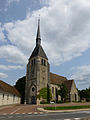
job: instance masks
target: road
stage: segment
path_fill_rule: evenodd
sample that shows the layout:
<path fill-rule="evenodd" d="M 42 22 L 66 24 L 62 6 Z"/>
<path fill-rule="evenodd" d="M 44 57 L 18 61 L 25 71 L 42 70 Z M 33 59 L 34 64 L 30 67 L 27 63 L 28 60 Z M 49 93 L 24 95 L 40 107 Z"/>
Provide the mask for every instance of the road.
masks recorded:
<path fill-rule="evenodd" d="M 39 112 L 41 111 L 37 110 L 38 106 L 40 108 L 48 106 L 55 106 L 53 103 L 53 105 L 51 104 L 47 105 L 16 105 L 6 106 L 0 107 L 0 120 L 70 120 L 75 119 L 73 120 L 78 120 L 82 118 L 86 118 L 81 120 L 90 120 L 90 110 L 86 111 L 87 110 L 82 111 L 70 112 L 67 111 L 66 113 L 65 111 L 61 113 L 59 112 L 60 113 L 55 112 L 53 113 Z M 67 106 L 80 105 L 90 105 L 90 103 L 80 103 L 78 104 L 74 103 L 70 104 L 70 103 L 68 104 L 56 104 L 56 106 Z"/>
<path fill-rule="evenodd" d="M 0 115 L 0 120 L 90 120 L 90 111 L 79 111 L 77 112 L 73 112 L 59 113 L 44 113 L 40 114 L 36 113 L 37 114 L 33 114 L 27 113 L 29 114 L 14 114 Z"/>

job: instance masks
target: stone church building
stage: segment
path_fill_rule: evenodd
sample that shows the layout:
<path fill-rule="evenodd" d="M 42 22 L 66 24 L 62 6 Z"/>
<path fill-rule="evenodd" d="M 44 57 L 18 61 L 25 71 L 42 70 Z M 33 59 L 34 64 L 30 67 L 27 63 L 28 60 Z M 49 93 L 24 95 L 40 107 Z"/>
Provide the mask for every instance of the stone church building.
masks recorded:
<path fill-rule="evenodd" d="M 27 67 L 26 78 L 26 84 L 25 88 L 26 87 L 25 91 L 26 95 L 26 103 L 29 104 L 39 104 L 42 99 L 39 100 L 37 97 L 37 94 L 38 96 L 40 90 L 43 88 L 47 88 L 47 84 L 50 87 L 52 95 L 52 100 L 56 99 L 57 101 L 61 99 L 60 96 L 58 96 L 57 92 L 59 88 L 58 85 L 62 84 L 63 83 L 65 84 L 68 90 L 68 94 L 67 101 L 71 102 L 76 101 L 78 101 L 78 91 L 75 84 L 74 80 L 66 80 L 68 79 L 64 77 L 59 75 L 54 74 L 50 72 L 50 65 L 48 61 L 48 58 L 43 49 L 41 44 L 40 27 L 40 20 L 38 20 L 38 24 L 36 40 L 36 45 L 28 61 Z"/>

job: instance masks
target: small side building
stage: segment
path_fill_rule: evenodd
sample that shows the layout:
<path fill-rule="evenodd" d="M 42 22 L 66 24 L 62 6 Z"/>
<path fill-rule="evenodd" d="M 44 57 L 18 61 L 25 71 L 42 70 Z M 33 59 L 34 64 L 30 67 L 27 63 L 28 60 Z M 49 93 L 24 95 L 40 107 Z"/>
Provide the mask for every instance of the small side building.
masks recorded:
<path fill-rule="evenodd" d="M 19 96 L 21 96 L 19 92 L 18 92 L 16 88 L 6 83 L 1 80 L 0 81 L 0 105 L 4 105 L 15 104 L 20 104 L 21 100 L 21 97 Z"/>

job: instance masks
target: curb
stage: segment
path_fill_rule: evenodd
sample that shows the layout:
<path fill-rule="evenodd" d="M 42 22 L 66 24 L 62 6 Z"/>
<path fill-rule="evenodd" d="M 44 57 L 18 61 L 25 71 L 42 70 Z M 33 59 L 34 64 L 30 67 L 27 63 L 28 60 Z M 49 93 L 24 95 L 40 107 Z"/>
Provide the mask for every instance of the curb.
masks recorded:
<path fill-rule="evenodd" d="M 84 111 L 89 111 L 90 109 L 90 108 L 88 109 L 77 109 L 73 110 L 75 109 L 69 110 L 46 110 L 43 108 L 37 108 L 37 110 L 48 113 L 55 112 L 71 112 Z"/>

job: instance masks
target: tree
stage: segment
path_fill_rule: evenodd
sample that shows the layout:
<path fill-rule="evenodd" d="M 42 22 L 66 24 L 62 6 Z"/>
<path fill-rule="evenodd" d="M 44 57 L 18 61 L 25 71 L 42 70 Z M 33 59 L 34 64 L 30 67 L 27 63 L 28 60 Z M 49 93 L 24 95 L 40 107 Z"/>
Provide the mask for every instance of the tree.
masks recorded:
<path fill-rule="evenodd" d="M 26 76 L 23 77 L 17 80 L 16 85 L 14 87 L 18 90 L 21 95 L 21 104 L 24 104 L 25 100 L 25 86 Z"/>
<path fill-rule="evenodd" d="M 51 98 L 52 98 L 51 91 L 49 87 L 45 88 L 41 88 L 43 89 L 39 90 L 39 94 L 37 96 L 39 99 L 42 98 L 46 100 L 47 100 L 48 104 L 49 103 Z"/>
<path fill-rule="evenodd" d="M 90 87 L 85 89 L 79 90 L 78 90 L 81 101 L 83 98 L 86 98 L 86 101 L 89 102 L 90 102 Z"/>
<path fill-rule="evenodd" d="M 62 83 L 60 86 L 59 84 L 60 90 L 58 90 L 58 95 L 62 96 L 61 97 L 62 102 L 65 102 L 66 97 L 67 99 L 68 90 L 65 84 Z"/>

